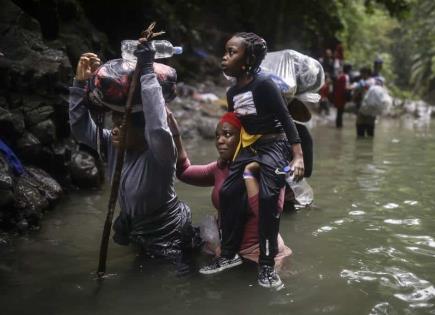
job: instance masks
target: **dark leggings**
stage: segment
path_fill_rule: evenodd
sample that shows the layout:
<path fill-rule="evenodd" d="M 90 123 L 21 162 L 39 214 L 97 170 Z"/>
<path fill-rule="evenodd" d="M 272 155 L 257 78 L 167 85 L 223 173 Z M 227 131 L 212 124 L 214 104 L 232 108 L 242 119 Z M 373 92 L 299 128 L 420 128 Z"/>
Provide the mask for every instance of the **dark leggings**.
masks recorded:
<path fill-rule="evenodd" d="M 375 125 L 373 124 L 363 123 L 365 124 L 356 124 L 357 134 L 357 136 L 361 138 L 366 136 L 365 135 L 367 132 L 367 136 L 372 137 L 374 137 L 374 133 Z"/>
<path fill-rule="evenodd" d="M 285 175 L 276 175 L 275 170 L 284 168 L 288 163 L 289 151 L 287 141 L 281 140 L 277 140 L 269 142 L 262 142 L 261 139 L 249 147 L 242 149 L 237 158 L 232 164 L 230 168 L 230 173 L 224 183 L 220 193 L 221 222 L 222 232 L 222 257 L 232 258 L 239 250 L 242 238 L 248 210 L 245 183 L 243 179 L 243 172 L 246 165 L 251 162 L 255 161 L 260 164 L 259 183 L 260 187 L 259 196 L 259 228 L 260 250 L 259 264 L 273 266 L 275 257 L 278 251 L 277 237 L 279 230 L 279 224 L 280 218 L 278 208 L 278 199 L 280 190 L 285 184 Z"/>
<path fill-rule="evenodd" d="M 336 119 L 336 127 L 338 128 L 342 128 L 343 124 L 343 118 L 344 108 L 337 108 Z"/>

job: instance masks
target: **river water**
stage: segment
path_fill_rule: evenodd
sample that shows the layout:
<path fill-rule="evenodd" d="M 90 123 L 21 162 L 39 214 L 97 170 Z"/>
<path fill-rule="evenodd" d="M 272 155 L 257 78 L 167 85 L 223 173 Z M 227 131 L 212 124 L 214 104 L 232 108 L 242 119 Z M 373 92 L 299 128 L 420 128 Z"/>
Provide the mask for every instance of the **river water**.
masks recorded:
<path fill-rule="evenodd" d="M 100 236 L 107 206 L 108 190 L 70 193 L 43 221 L 41 230 L 13 240 L 12 246 L 0 248 L 0 314 L 212 314 L 414 314 L 435 314 L 435 203 L 433 197 L 435 190 L 435 131 L 427 124 L 418 124 L 413 119 L 383 120 L 378 123 L 374 140 L 356 140 L 352 117 L 347 117 L 344 130 L 336 130 L 330 124 L 318 124 L 311 129 L 315 144 L 315 171 L 309 181 L 315 192 L 315 203 L 313 207 L 283 214 L 280 228 L 282 236 L 294 253 L 279 272 L 286 286 L 280 291 L 267 290 L 256 285 L 256 267 L 248 264 L 213 276 L 203 276 L 196 273 L 179 277 L 172 265 L 158 261 L 138 258 L 133 249 L 109 244 L 108 277 L 101 283 L 95 280 Z M 191 205 L 195 222 L 199 222 L 203 215 L 214 211 L 210 202 L 210 188 L 192 188 L 178 182 L 177 187 L 180 197 Z M 208 162 L 216 156 L 212 142 L 200 142 L 192 145 L 189 151 L 194 162 Z M 205 259 L 199 258 L 198 265 Z"/>

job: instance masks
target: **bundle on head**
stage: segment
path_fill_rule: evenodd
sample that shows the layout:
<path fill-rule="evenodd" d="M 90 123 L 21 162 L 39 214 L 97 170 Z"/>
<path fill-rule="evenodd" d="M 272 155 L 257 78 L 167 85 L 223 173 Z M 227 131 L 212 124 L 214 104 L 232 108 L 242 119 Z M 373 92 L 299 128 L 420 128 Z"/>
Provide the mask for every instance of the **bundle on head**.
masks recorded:
<path fill-rule="evenodd" d="M 130 86 L 135 67 L 134 63 L 129 62 L 122 59 L 114 59 L 105 63 L 97 69 L 90 81 L 89 86 L 88 97 L 92 105 L 118 112 L 124 112 Z M 162 92 L 166 102 L 170 102 L 175 96 L 177 76 L 175 69 L 166 65 L 158 63 L 154 63 L 154 71 L 162 88 Z M 134 93 L 132 103 L 133 104 L 132 113 L 138 112 L 142 112 L 142 106 L 140 89 L 138 87 Z"/>

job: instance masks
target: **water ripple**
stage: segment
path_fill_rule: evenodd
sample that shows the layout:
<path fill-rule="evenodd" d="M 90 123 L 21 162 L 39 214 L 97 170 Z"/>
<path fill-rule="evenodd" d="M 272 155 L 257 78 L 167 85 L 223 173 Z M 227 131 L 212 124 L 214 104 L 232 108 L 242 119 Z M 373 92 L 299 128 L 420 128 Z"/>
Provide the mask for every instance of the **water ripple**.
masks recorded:
<path fill-rule="evenodd" d="M 360 216 L 365 214 L 365 212 L 361 210 L 354 210 L 356 211 L 351 211 L 347 214 L 355 216 Z"/>
<path fill-rule="evenodd" d="M 383 207 L 387 209 L 394 209 L 399 207 L 399 205 L 395 203 L 387 203 L 389 204 L 385 204 Z"/>
<path fill-rule="evenodd" d="M 385 223 L 396 225 L 406 225 L 411 226 L 416 225 L 420 225 L 420 219 L 385 219 L 384 222 Z"/>
<path fill-rule="evenodd" d="M 422 245 L 427 246 L 431 248 L 435 248 L 435 241 L 432 237 L 428 236 L 420 235 L 412 235 L 400 234 L 396 234 L 395 236 L 401 239 L 405 240 L 406 243 L 414 245 Z"/>
<path fill-rule="evenodd" d="M 332 230 L 336 229 L 336 227 L 330 226 L 325 226 L 321 227 L 311 234 L 314 236 L 318 236 L 318 234 L 328 232 Z"/>
<path fill-rule="evenodd" d="M 397 291 L 403 291 L 401 292 L 392 292 L 395 297 L 401 300 L 409 303 L 411 308 L 428 308 L 433 306 L 433 304 L 422 302 L 428 302 L 435 298 L 435 288 L 429 281 L 420 278 L 413 273 L 396 267 L 388 267 L 381 271 L 362 270 L 356 271 L 345 269 L 341 271 L 340 276 L 346 280 L 349 285 L 365 282 L 376 282 L 382 286 Z M 384 302 L 375 306 L 370 314 L 379 314 L 379 311 L 384 310 L 387 306 Z M 371 251 L 377 252 L 380 249 L 372 249 Z"/>
<path fill-rule="evenodd" d="M 417 290 L 409 294 L 395 294 L 394 296 L 404 301 L 409 302 L 415 303 L 418 302 L 425 302 L 435 298 L 435 288 L 432 286 L 428 286 L 428 287 Z M 423 304 L 426 305 L 433 305 L 431 304 Z"/>

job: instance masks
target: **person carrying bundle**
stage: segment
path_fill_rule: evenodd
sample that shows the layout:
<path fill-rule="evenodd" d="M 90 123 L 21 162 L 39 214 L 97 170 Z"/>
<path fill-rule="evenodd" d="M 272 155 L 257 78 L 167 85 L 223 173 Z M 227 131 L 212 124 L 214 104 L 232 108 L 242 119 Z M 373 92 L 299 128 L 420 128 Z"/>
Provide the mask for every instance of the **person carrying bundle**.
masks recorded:
<path fill-rule="evenodd" d="M 177 155 L 171 132 L 168 127 L 165 103 L 171 101 L 175 96 L 176 71 L 171 67 L 153 62 L 155 51 L 148 42 L 142 41 L 135 52 L 137 59 L 137 65 L 140 69 L 140 88 L 133 98 L 135 106 L 128 122 L 129 126 L 125 146 L 125 157 L 121 174 L 118 198 L 121 210 L 113 226 L 115 232 L 113 240 L 120 245 L 137 244 L 146 255 L 178 259 L 185 250 L 191 248 L 193 231 L 191 223 L 191 212 L 188 206 L 177 198 L 174 188 L 174 178 Z M 70 89 L 69 111 L 71 130 L 77 140 L 97 150 L 105 151 L 108 161 L 109 178 L 113 177 L 114 165 L 120 148 L 122 112 L 127 96 L 129 80 L 135 67 L 121 59 L 111 60 L 99 67 L 100 63 L 98 56 L 92 53 L 85 53 L 81 57 L 77 66 L 77 71 L 73 85 Z M 112 109 L 113 130 L 104 129 L 99 131 L 88 110 L 90 104 Z"/>

